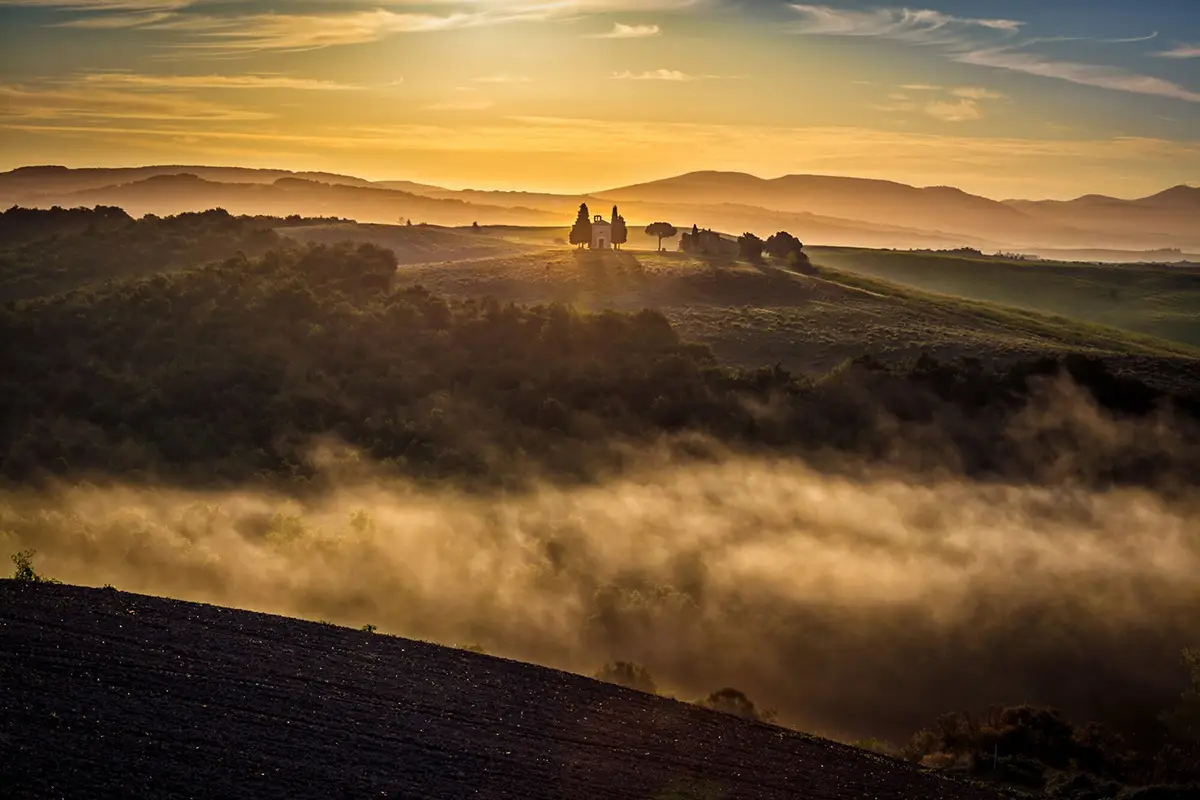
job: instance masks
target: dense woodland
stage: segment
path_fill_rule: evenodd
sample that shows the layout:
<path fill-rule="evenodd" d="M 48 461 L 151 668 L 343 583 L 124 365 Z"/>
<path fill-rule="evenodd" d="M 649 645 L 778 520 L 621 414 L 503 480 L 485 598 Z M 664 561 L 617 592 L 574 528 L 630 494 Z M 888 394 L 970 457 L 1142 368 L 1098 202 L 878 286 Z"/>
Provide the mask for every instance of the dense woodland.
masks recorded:
<path fill-rule="evenodd" d="M 452 481 L 476 490 L 519 486 L 533 480 L 586 481 L 625 467 L 639 445 L 665 445 L 682 458 L 706 458 L 722 450 L 800 455 L 835 469 L 860 462 L 912 472 L 1104 485 L 1126 482 L 1175 489 L 1200 475 L 1200 397 L 1168 394 L 1083 356 L 993 368 L 980 361 L 880 364 L 867 354 L 825 376 L 798 376 L 772 366 L 741 370 L 718 364 L 705 347 L 684 342 L 657 312 L 584 314 L 562 306 L 521 307 L 489 300 L 451 301 L 405 281 L 391 252 L 369 245 L 290 245 L 271 229 L 292 221 L 236 218 L 219 211 L 134 221 L 112 209 L 89 211 L 10 211 L 0 216 L 1 358 L 0 480 L 35 483 L 55 477 L 167 482 L 196 486 L 270 484 L 296 493 L 319 487 L 325 476 L 309 458 L 315 442 L 333 439 L 357 449 L 379 469 L 421 481 Z M 988 720 L 948 717 L 911 747 L 964 759 L 982 774 L 997 740 L 1029 746 L 1044 763 L 1029 784 L 1046 786 L 1046 766 L 1087 764 L 1085 783 L 1055 796 L 1084 798 L 1122 781 L 1182 780 L 1197 758 L 1195 729 L 1168 755 L 1142 753 L 1027 709 Z"/>
<path fill-rule="evenodd" d="M 259 255 L 282 244 L 274 228 L 328 221 L 302 218 L 235 217 L 220 209 L 162 218 L 151 215 L 135 220 L 119 208 L 101 206 L 94 209 L 29 209 L 14 207 L 0 214 L 0 302 L 62 292 L 91 283 L 112 279 L 145 276 L 165 270 L 229 258 L 237 254 Z"/>
<path fill-rule="evenodd" d="M 1168 397 L 1133 377 L 1113 375 L 1101 361 L 1078 357 L 991 369 L 978 362 L 943 364 L 927 359 L 884 367 L 867 355 L 826 376 L 796 376 L 778 368 L 734 369 L 718 365 L 705 347 L 684 343 L 658 312 L 583 314 L 561 306 L 522 307 L 490 301 L 450 301 L 404 282 L 391 252 L 368 245 L 278 247 L 254 258 L 243 252 L 217 263 L 96 284 L 98 272 L 137 273 L 172 260 L 158 248 L 188 242 L 192 254 L 215 253 L 234 244 L 277 242 L 261 222 L 211 212 L 106 228 L 101 224 L 19 245 L 32 270 L 52 268 L 83 287 L 60 294 L 6 303 L 0 316 L 5 416 L 0 432 L 3 476 L 22 481 L 42 476 L 100 474 L 201 484 L 257 480 L 300 483 L 316 474 L 306 457 L 317 437 L 331 437 L 357 448 L 384 467 L 420 479 L 452 479 L 476 486 L 510 484 L 534 477 L 581 481 L 622 465 L 622 444 L 672 441 L 697 452 L 697 437 L 740 450 L 859 456 L 909 469 L 945 469 L 977 476 L 1163 484 L 1200 472 L 1196 397 Z M 1128 420 L 1167 413 L 1171 426 L 1147 424 L 1139 436 L 1099 437 L 1074 414 L 1028 413 L 1052 403 L 1049 385 L 1060 372 L 1068 374 L 1109 414 Z M 120 247 L 99 247 L 96 240 L 119 235 Z M 60 267 L 63 251 L 76 260 Z"/>

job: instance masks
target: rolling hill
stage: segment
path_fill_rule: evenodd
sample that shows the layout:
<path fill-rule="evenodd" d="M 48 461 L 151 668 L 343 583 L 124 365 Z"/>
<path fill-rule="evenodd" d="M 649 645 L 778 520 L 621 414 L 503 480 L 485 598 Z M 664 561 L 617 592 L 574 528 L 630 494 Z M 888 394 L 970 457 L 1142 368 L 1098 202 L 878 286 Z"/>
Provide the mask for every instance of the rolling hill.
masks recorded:
<path fill-rule="evenodd" d="M 130 797 L 292 798 L 373 797 L 428 800 L 474 798 L 661 800 L 812 798 L 816 800 L 986 800 L 997 796 L 988 790 L 935 777 L 904 763 L 820 739 L 553 670 L 435 645 L 323 624 L 101 589 L 21 583 L 0 580 L 0 741 L 5 742 L 0 781 L 9 797 Z"/>
<path fill-rule="evenodd" d="M 1200 241 L 1200 213 L 1194 200 L 1200 190 L 1181 186 L 1153 198 L 1129 201 L 1112 198 L 1092 198 L 1059 205 L 1050 201 L 996 201 L 968 194 L 951 186 L 919 188 L 889 181 L 814 175 L 791 175 L 769 180 L 741 173 L 697 172 L 653 182 L 598 192 L 597 196 L 606 200 L 695 204 L 736 203 L 792 213 L 815 213 L 880 225 L 898 226 L 974 237 L 1020 246 L 1109 247 L 1192 246 Z"/>
<path fill-rule="evenodd" d="M 256 214 L 348 217 L 365 222 L 395 222 L 399 217 L 445 225 L 467 224 L 475 220 L 514 224 L 546 224 L 561 220 L 556 215 L 531 209 L 476 205 L 453 199 L 440 199 L 380 188 L 327 183 L 291 177 L 280 178 L 270 183 L 226 183 L 208 180 L 193 173 L 154 176 L 131 183 L 72 192 L 60 198 L 62 205 L 116 205 L 133 214 L 175 214 L 221 207 L 235 214 Z"/>
<path fill-rule="evenodd" d="M 1200 266 L 1178 266 L 1058 263 L 932 253 L 891 252 L 837 248 L 815 248 L 810 255 L 821 264 L 923 290 L 1071 318 L 1200 347 Z"/>
<path fill-rule="evenodd" d="M 155 177 L 185 174 L 192 174 L 211 182 L 269 184 L 281 178 L 296 178 L 355 186 L 370 186 L 371 182 L 356 177 L 317 172 L 297 172 L 286 170 L 194 165 L 188 166 L 159 165 L 152 166 L 121 168 L 88 168 L 74 169 L 58 166 L 33 166 L 18 168 L 6 173 L 0 173 L 0 203 L 37 205 L 42 197 L 53 197 L 75 192 L 134 183 Z"/>
<path fill-rule="evenodd" d="M 1102 355 L 1158 385 L 1197 388 L 1190 377 L 1198 351 L 1189 345 L 1054 314 L 1005 306 L 906 287 L 904 279 L 881 280 L 856 272 L 821 253 L 814 256 L 818 273 L 808 276 L 768 265 L 710 263 L 673 252 L 594 253 L 557 250 L 402 267 L 398 278 L 453 297 L 492 296 L 505 303 L 568 303 L 580 309 L 634 311 L 647 307 L 658 309 L 690 340 L 706 343 L 723 362 L 740 365 L 778 364 L 793 370 L 820 374 L 868 350 L 887 362 L 927 355 L 947 359 L 969 356 L 1000 362 L 1078 352 Z"/>
<path fill-rule="evenodd" d="M 784 228 L 808 243 L 844 246 L 919 248 L 974 247 L 991 250 L 1075 249 L 1106 250 L 1200 249 L 1200 190 L 1182 185 L 1150 197 L 1132 200 L 1090 196 L 1071 201 L 992 200 L 949 187 L 915 187 L 889 181 L 814 175 L 791 175 L 769 180 L 734 172 L 695 172 L 658 181 L 577 195 L 516 191 L 455 190 L 409 181 L 369 181 L 344 175 L 219 167 L 153 167 L 72 170 L 61 167 L 28 167 L 0 174 L 0 203 L 45 207 L 103 203 L 119 205 L 132 213 L 170 214 L 219 205 L 243 213 L 333 215 L 365 222 L 394 222 L 400 216 L 444 225 L 494 224 L 567 225 L 581 202 L 588 202 L 593 212 L 605 213 L 616 203 L 634 226 L 660 220 L 730 231 L 752 231 L 764 236 Z"/>

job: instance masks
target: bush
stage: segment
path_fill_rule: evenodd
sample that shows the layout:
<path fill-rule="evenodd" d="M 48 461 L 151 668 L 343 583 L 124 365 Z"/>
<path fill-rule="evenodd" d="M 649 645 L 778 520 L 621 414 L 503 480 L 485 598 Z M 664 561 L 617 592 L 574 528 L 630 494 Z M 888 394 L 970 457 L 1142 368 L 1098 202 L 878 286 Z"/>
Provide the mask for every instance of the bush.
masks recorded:
<path fill-rule="evenodd" d="M 28 583 L 44 583 L 57 584 L 59 581 L 38 574 L 33 566 L 32 559 L 36 554 L 36 550 L 28 549 L 11 555 L 11 559 L 16 567 L 11 580 Z"/>
<path fill-rule="evenodd" d="M 726 687 L 714 692 L 697 703 L 705 708 L 751 720 L 765 722 L 773 722 L 776 717 L 775 711 L 760 709 L 741 691 L 731 687 Z"/>
<path fill-rule="evenodd" d="M 649 694 L 657 694 L 657 687 L 649 672 L 642 666 L 628 662 L 618 661 L 604 665 L 594 676 L 597 680 L 622 686 Z"/>

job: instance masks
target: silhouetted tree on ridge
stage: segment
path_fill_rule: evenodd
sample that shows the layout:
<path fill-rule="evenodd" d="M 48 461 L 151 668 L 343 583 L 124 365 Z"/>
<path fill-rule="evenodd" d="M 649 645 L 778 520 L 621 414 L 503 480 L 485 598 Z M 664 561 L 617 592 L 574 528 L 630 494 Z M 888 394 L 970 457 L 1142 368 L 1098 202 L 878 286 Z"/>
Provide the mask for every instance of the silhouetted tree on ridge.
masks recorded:
<path fill-rule="evenodd" d="M 586 203 L 582 203 L 578 212 L 576 220 L 571 230 L 569 238 L 569 242 L 581 248 L 586 245 L 590 244 L 592 234 L 590 213 Z"/>
<path fill-rule="evenodd" d="M 671 224 L 667 222 L 654 222 L 645 228 L 645 233 L 649 236 L 654 236 L 658 238 L 658 250 L 662 251 L 662 239 L 675 237 L 678 233 L 677 229 Z"/>
<path fill-rule="evenodd" d="M 626 244 L 628 237 L 628 233 L 626 223 L 624 217 L 619 214 L 617 206 L 615 204 L 612 209 L 611 230 L 612 242 L 614 249 L 620 249 L 620 245 Z"/>
<path fill-rule="evenodd" d="M 756 262 L 761 261 L 764 244 L 763 240 L 753 233 L 747 232 L 738 238 L 739 257 L 743 258 L 752 262 Z"/>

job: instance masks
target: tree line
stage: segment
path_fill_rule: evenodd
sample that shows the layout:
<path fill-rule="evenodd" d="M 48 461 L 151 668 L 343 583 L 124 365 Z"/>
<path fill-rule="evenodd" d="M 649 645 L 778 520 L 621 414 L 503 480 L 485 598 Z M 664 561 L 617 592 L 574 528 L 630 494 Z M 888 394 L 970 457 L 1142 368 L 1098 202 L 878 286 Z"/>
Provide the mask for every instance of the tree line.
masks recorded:
<path fill-rule="evenodd" d="M 508 306 L 492 300 L 453 301 L 397 281 L 395 256 L 387 249 L 347 245 L 274 248 L 256 257 L 242 253 L 208 265 L 91 283 L 67 292 L 0 307 L 0 390 L 7 402 L 0 434 L 0 471 L 12 480 L 103 473 L 205 483 L 308 478 L 315 474 L 305 455 L 315 437 L 333 435 L 404 475 L 491 484 L 522 480 L 515 460 L 542 474 L 574 481 L 613 467 L 615 443 L 656 441 L 679 434 L 701 434 L 736 448 L 803 454 L 842 453 L 886 461 L 931 452 L 969 474 L 1038 478 L 1073 444 L 1093 455 L 1076 476 L 1083 481 L 1149 483 L 1200 471 L 1200 445 L 1182 422 L 1175 425 L 1177 444 L 1149 456 L 1137 448 L 1098 450 L 1082 431 L 1067 426 L 1038 441 L 1016 443 L 999 434 L 1038 392 L 1041 378 L 1064 370 L 1114 414 L 1142 416 L 1166 403 L 1186 418 L 1200 416 L 1195 397 L 1166 395 L 1135 378 L 1113 374 L 1104 362 L 1080 356 L 993 368 L 975 362 L 943 363 L 928 358 L 885 366 L 865 356 L 824 377 L 795 375 L 777 367 L 741 369 L 719 365 L 707 347 L 685 342 L 659 312 L 585 314 L 564 306 Z M 225 237 L 224 225 L 200 215 L 174 222 L 191 230 L 202 253 Z M 119 276 L 163 262 L 157 255 L 143 264 L 112 264 Z M 142 247 L 154 251 L 158 227 L 150 224 Z M 772 415 L 754 413 L 755 403 L 771 403 Z M 69 238 L 81 249 L 91 233 Z"/>

